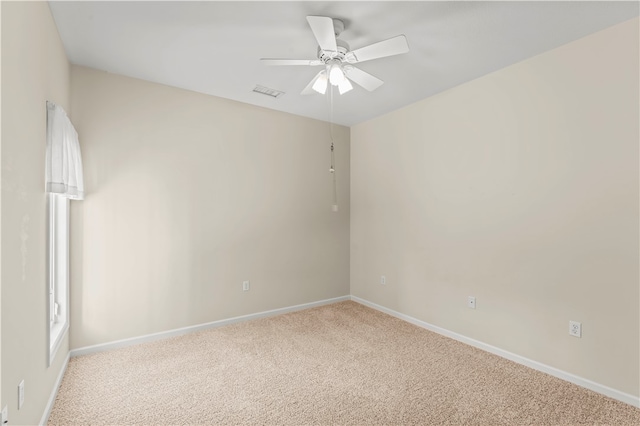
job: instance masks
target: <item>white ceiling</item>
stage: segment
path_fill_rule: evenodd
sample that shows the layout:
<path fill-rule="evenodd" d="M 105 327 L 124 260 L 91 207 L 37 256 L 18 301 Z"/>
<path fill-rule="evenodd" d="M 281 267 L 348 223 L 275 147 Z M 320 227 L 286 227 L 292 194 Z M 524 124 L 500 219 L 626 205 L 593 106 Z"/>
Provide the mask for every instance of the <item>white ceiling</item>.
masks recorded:
<path fill-rule="evenodd" d="M 326 121 L 330 119 L 327 97 L 321 95 L 303 96 L 299 93 L 319 70 L 314 67 L 267 67 L 260 63 L 259 58 L 279 58 L 312 59 L 316 57 L 317 44 L 305 18 L 308 14 L 343 19 L 346 28 L 340 37 L 354 49 L 401 34 L 408 38 L 410 53 L 357 64 L 360 68 L 384 80 L 385 84 L 372 93 L 359 87 L 334 99 L 333 122 L 349 126 L 365 121 L 639 15 L 639 2 L 429 2 L 425 1 L 397 2 L 309 2 L 305 1 L 255 2 L 184 2 L 68 2 L 54 1 L 50 6 L 70 61 L 76 64 Z M 287 93 L 277 99 L 251 92 L 257 84 L 280 90 Z"/>

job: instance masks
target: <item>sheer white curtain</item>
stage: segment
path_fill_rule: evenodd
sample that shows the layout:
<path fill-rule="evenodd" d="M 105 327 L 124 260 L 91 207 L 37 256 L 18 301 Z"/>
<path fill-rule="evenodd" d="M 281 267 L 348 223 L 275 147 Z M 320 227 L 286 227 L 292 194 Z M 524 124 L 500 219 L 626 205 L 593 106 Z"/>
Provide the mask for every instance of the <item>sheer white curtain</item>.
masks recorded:
<path fill-rule="evenodd" d="M 46 161 L 46 191 L 64 196 L 70 199 L 79 200 L 84 199 L 83 170 L 80 148 L 77 133 L 63 108 L 47 100 L 47 138 Z"/>

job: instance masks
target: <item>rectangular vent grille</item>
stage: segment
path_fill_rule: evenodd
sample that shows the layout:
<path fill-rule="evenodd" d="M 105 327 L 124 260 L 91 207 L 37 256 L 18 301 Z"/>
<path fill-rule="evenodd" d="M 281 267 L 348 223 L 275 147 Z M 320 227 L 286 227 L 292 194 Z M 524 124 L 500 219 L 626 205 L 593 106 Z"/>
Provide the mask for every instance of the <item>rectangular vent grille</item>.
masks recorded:
<path fill-rule="evenodd" d="M 256 85 L 256 86 L 253 90 L 253 92 L 259 93 L 265 95 L 275 98 L 277 98 L 284 94 L 284 92 L 269 88 L 260 85 Z"/>

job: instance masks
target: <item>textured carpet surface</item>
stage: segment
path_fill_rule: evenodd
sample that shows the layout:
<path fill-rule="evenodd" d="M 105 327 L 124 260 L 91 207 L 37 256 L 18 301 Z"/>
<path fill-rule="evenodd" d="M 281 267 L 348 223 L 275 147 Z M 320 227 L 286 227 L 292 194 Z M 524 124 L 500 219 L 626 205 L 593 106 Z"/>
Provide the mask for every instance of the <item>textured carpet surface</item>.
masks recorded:
<path fill-rule="evenodd" d="M 49 424 L 131 425 L 226 424 L 299 425 L 334 424 L 373 425 L 379 424 L 460 425 L 640 425 L 640 410 L 633 407 L 426 330 L 353 302 L 344 302 L 223 327 L 151 343 L 71 359 L 49 419 Z"/>

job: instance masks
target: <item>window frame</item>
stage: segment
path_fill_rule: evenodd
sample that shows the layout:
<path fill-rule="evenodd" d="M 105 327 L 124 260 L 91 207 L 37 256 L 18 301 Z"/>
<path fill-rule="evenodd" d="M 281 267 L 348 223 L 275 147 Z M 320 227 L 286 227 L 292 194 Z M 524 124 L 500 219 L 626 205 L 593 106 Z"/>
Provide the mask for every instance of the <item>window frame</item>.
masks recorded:
<path fill-rule="evenodd" d="M 48 365 L 52 364 L 59 348 L 69 328 L 69 229 L 70 199 L 60 194 L 48 193 L 49 234 L 48 245 L 48 267 L 47 298 L 48 346 L 49 350 Z M 58 307 L 58 315 L 54 315 L 56 303 Z"/>

